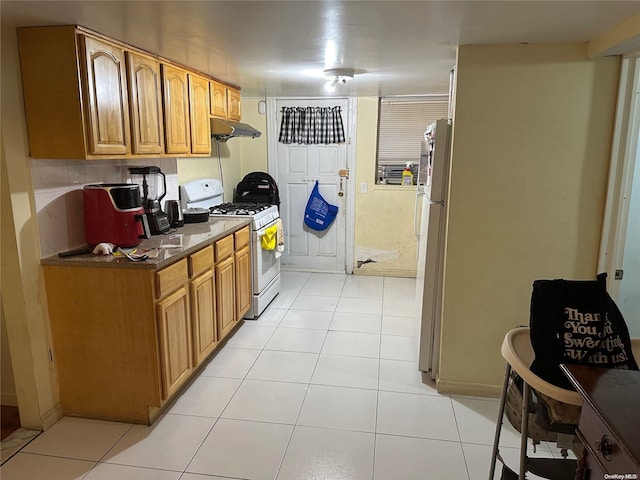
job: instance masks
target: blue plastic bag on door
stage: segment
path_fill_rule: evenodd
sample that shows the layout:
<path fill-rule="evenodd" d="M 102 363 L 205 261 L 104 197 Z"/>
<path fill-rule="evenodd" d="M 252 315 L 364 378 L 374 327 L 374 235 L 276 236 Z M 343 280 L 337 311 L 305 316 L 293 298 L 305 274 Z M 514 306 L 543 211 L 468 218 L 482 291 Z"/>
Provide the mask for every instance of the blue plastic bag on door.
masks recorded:
<path fill-rule="evenodd" d="M 339 209 L 338 206 L 329 204 L 322 196 L 319 192 L 318 185 L 318 181 L 316 181 L 306 206 L 305 211 L 304 223 L 311 229 L 318 231 L 322 231 L 327 229 L 335 219 Z"/>

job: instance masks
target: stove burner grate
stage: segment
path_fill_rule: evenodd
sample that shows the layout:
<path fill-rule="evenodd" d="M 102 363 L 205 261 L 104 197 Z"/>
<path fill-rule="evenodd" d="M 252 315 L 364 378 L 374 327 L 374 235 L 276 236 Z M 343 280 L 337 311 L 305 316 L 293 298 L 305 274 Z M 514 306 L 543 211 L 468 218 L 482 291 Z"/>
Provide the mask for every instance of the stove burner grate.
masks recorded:
<path fill-rule="evenodd" d="M 210 207 L 210 215 L 230 215 L 247 216 L 254 215 L 259 212 L 265 210 L 271 206 L 270 204 L 262 203 L 224 203 Z"/>

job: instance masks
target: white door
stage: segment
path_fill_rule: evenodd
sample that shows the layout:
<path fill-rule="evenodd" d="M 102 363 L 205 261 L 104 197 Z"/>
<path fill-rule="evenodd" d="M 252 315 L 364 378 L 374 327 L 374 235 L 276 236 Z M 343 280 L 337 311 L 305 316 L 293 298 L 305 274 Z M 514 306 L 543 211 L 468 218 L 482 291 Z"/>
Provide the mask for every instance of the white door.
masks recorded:
<path fill-rule="evenodd" d="M 631 337 L 640 337 L 640 93 L 640 54 L 624 57 L 619 92 L 618 109 L 614 137 L 607 203 L 601 246 L 599 270 L 608 272 L 608 290 L 620 309 L 628 326 Z"/>
<path fill-rule="evenodd" d="M 277 178 L 281 203 L 280 211 L 285 233 L 285 254 L 281 257 L 282 267 L 295 270 L 305 270 L 335 272 L 346 272 L 345 258 L 346 238 L 347 179 L 340 177 L 339 171 L 347 168 L 347 143 L 324 145 L 285 144 L 277 142 Z M 319 191 L 326 201 L 339 207 L 338 215 L 332 225 L 326 230 L 319 232 L 310 229 L 304 225 L 304 213 L 307 202 L 316 180 L 319 182 Z M 347 99 L 326 99 L 298 100 L 276 100 L 277 127 L 279 131 L 282 116 L 282 107 L 300 106 L 341 107 L 346 140 L 349 141 Z"/>
<path fill-rule="evenodd" d="M 637 142 L 632 184 L 629 199 L 629 207 L 624 245 L 622 248 L 623 252 L 622 269 L 622 277 L 619 288 L 617 303 L 625 319 L 632 337 L 640 337 L 640 142 Z"/>

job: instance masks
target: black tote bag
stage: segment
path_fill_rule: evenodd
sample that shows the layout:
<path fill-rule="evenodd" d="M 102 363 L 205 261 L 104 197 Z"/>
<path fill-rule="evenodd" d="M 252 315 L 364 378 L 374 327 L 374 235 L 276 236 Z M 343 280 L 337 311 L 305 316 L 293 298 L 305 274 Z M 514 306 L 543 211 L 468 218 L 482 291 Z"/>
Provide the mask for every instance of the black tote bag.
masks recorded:
<path fill-rule="evenodd" d="M 531 342 L 535 355 L 531 368 L 532 372 L 547 381 L 565 389 L 574 389 L 559 367 L 561 363 L 570 364 L 583 364 L 596 367 L 631 369 L 638 370 L 638 366 L 633 356 L 628 329 L 623 317 L 617 306 L 606 291 L 606 273 L 598 275 L 596 280 L 536 280 L 533 284 L 530 313 L 530 330 Z"/>

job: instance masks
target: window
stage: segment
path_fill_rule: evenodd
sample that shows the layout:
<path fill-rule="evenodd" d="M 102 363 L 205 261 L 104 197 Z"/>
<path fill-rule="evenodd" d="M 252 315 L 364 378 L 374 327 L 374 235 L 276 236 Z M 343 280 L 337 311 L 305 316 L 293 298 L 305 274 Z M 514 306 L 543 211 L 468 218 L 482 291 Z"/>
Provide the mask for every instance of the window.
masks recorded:
<path fill-rule="evenodd" d="M 424 138 L 425 129 L 436 120 L 448 117 L 448 95 L 431 95 L 415 97 L 384 97 L 380 99 L 379 106 L 378 144 L 377 161 L 377 173 L 376 184 L 401 184 L 402 173 L 407 163 L 412 163 L 414 184 L 417 178 L 417 171 L 420 154 L 421 143 Z"/>

